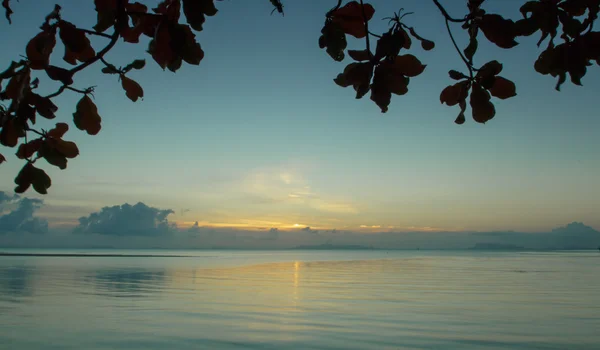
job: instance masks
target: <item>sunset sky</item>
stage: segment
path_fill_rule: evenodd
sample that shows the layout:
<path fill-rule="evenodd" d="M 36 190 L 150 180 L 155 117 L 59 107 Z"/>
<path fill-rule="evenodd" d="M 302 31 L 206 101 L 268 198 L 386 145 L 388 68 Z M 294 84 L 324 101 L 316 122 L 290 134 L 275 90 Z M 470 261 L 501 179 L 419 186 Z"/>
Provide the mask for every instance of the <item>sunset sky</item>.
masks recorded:
<path fill-rule="evenodd" d="M 94 98 L 103 119 L 101 134 L 91 137 L 73 127 L 71 120 L 79 95 L 67 92 L 55 101 L 59 108 L 57 121 L 69 121 L 72 127 L 65 138 L 77 142 L 81 154 L 64 171 L 42 164 L 54 181 L 48 195 L 40 197 L 31 190 L 25 195 L 44 199 L 45 204 L 36 215 L 47 219 L 51 227 L 76 226 L 78 218 L 107 206 L 141 202 L 153 207 L 173 210 L 169 220 L 184 228 L 198 221 L 201 226 L 290 229 L 308 226 L 315 229 L 344 229 L 358 231 L 491 231 L 495 230 L 544 231 L 576 220 L 600 229 L 600 121 L 598 113 L 599 69 L 591 66 L 581 88 L 566 82 L 560 93 L 554 90 L 555 78 L 536 74 L 532 65 L 540 51 L 536 46 L 539 33 L 524 40 L 514 50 L 504 50 L 483 42 L 476 57 L 477 65 L 496 58 L 506 67 L 501 75 L 516 82 L 518 97 L 505 101 L 495 101 L 497 116 L 485 125 L 476 124 L 469 116 L 464 126 L 454 125 L 457 108 L 440 105 L 439 92 L 452 82 L 447 75 L 449 69 L 465 70 L 448 37 L 442 17 L 430 0 L 370 1 L 376 9 L 371 31 L 382 32 L 388 22 L 380 20 L 402 7 L 415 13 L 404 20 L 421 35 L 436 42 L 436 49 L 427 53 L 416 46 L 411 50 L 427 67 L 423 74 L 411 80 L 407 96 L 393 96 L 389 112 L 384 115 L 367 97 L 356 101 L 353 89 L 336 86 L 332 80 L 351 61 L 335 62 L 317 44 L 325 13 L 337 2 L 333 0 L 285 1 L 285 17 L 270 13 L 272 8 L 268 0 L 215 2 L 220 13 L 207 19 L 204 32 L 196 33 L 206 55 L 199 67 L 186 65 L 176 74 L 162 70 L 145 51 L 148 43 L 134 45 L 121 42 L 106 58 L 119 67 L 139 57 L 148 60 L 145 70 L 129 75 L 144 87 L 145 99 L 132 104 L 114 76 L 102 75 L 98 64 L 76 76 L 74 87 L 98 86 Z M 0 31 L 12 33 L 9 40 L 4 36 L 0 59 L 4 67 L 24 53 L 27 41 L 34 36 L 55 2 L 63 5 L 63 18 L 86 28 L 96 20 L 92 1 L 22 1 L 13 3 L 13 26 L 0 20 Z M 4 148 L 2 152 L 9 160 L 0 166 L 0 190 L 13 193 L 13 178 L 23 164 Z M 489 1 L 486 10 L 519 17 L 518 1 Z M 458 18 L 466 12 L 463 1 L 445 0 L 448 11 Z M 466 46 L 465 35 L 457 25 L 455 31 L 461 47 Z M 350 48 L 364 49 L 363 40 L 348 39 Z M 57 87 L 43 80 L 41 91 L 52 91 Z M 62 65 L 62 47 L 57 47 L 54 59 Z M 100 48 L 107 39 L 94 38 L 95 47 Z"/>

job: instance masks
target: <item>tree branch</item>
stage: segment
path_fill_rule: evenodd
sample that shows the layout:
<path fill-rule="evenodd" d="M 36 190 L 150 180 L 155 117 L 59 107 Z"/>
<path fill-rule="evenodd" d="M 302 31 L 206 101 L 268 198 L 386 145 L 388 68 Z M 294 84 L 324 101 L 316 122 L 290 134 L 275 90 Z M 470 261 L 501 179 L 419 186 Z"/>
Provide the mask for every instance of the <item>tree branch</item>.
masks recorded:
<path fill-rule="evenodd" d="M 117 0 L 117 8 L 119 13 L 117 16 L 117 22 L 114 27 L 115 28 L 113 33 L 110 37 L 111 39 L 109 43 L 106 47 L 96 54 L 96 56 L 89 60 L 76 67 L 75 67 L 69 71 L 74 74 L 82 70 L 103 58 L 103 56 L 111 50 L 117 42 L 119 37 L 120 31 L 119 19 L 122 18 L 121 13 L 124 13 L 125 9 L 123 0 Z"/>
<path fill-rule="evenodd" d="M 362 11 L 364 24 L 366 36 L 365 34 L 366 46 L 366 48 L 369 54 L 369 58 L 370 57 L 372 56 L 370 48 L 369 30 L 368 23 L 368 19 L 367 19 L 364 7 L 363 0 L 360 0 L 360 3 Z"/>
<path fill-rule="evenodd" d="M 459 54 L 461 58 L 466 65 L 469 70 L 471 78 L 473 78 L 473 68 L 472 66 L 463 54 L 459 47 L 458 46 L 452 33 L 449 23 L 450 21 L 446 18 L 445 22 L 448 33 L 454 46 L 456 50 Z"/>
<path fill-rule="evenodd" d="M 342 4 L 342 0 L 338 0 L 338 2 L 336 6 L 326 13 L 326 17 L 328 17 L 335 11 L 340 8 Z"/>
<path fill-rule="evenodd" d="M 95 35 L 107 38 L 112 39 L 112 37 L 111 35 L 99 32 L 85 29 L 79 28 L 78 29 L 88 34 Z"/>
<path fill-rule="evenodd" d="M 434 3 L 438 8 L 442 14 L 446 19 L 446 20 L 451 22 L 462 23 L 467 21 L 467 18 L 460 19 L 456 19 L 450 16 L 443 6 L 440 4 L 439 0 L 432 0 Z"/>

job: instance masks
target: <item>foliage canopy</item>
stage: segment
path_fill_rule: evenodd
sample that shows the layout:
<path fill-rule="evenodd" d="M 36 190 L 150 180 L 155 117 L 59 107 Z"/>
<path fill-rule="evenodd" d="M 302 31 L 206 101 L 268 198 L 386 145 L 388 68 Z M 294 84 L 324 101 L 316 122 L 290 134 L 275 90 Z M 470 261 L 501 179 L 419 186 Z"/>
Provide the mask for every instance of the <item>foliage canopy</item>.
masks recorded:
<path fill-rule="evenodd" d="M 46 194 L 51 185 L 51 178 L 35 164 L 41 159 L 61 169 L 66 169 L 68 160 L 80 155 L 76 143 L 62 139 L 69 130 L 68 123 L 58 122 L 52 130 L 35 129 L 36 118 L 55 119 L 58 108 L 52 99 L 68 90 L 82 95 L 73 112 L 73 125 L 91 136 L 100 133 L 102 119 L 92 98 L 93 88 L 74 88 L 76 74 L 96 63 L 102 64 L 102 73 L 116 76 L 126 95 L 133 103 L 144 97 L 144 89 L 127 74 L 144 69 L 145 59 L 135 59 L 120 68 L 103 58 L 120 41 L 139 45 L 142 35 L 150 38 L 147 52 L 160 67 L 175 72 L 184 64 L 199 65 L 205 56 L 194 32 L 203 31 L 206 18 L 217 14 L 214 0 L 163 0 L 153 10 L 141 3 L 128 0 L 93 0 L 98 19 L 90 29 L 79 28 L 61 17 L 61 6 L 56 5 L 43 21 L 39 33 L 26 44 L 24 59 L 12 62 L 0 75 L 0 141 L 3 147 L 16 149 L 16 156 L 26 162 L 15 178 L 17 194 L 32 188 L 40 194 Z M 517 38 L 540 33 L 538 45 L 544 48 L 533 65 L 538 73 L 556 78 L 556 91 L 569 79 L 573 84 L 580 85 L 588 67 L 600 63 L 600 32 L 593 30 L 600 8 L 600 0 L 541 0 L 523 1 L 520 10 L 522 17 L 516 21 L 484 10 L 485 0 L 466 0 L 468 13 L 461 17 L 451 17 L 438 0 L 431 0 L 438 8 L 445 22 L 450 39 L 465 65 L 463 71 L 453 69 L 448 72 L 451 83 L 441 91 L 440 102 L 449 106 L 459 106 L 456 124 L 466 123 L 465 111 L 470 104 L 472 118 L 479 123 L 485 123 L 495 117 L 496 111 L 492 98 L 508 99 L 517 95 L 516 86 L 512 81 L 501 76 L 503 65 L 495 59 L 479 66 L 473 62 L 481 40 L 487 40 L 502 49 L 510 49 L 518 45 Z M 341 87 L 352 87 L 358 100 L 370 93 L 370 98 L 384 113 L 388 111 L 392 95 L 407 95 L 410 80 L 419 76 L 427 68 L 415 55 L 408 53 L 417 41 L 425 51 L 434 50 L 435 43 L 419 35 L 416 29 L 403 23 L 406 14 L 401 10 L 389 17 L 389 29 L 380 35 L 369 31 L 369 22 L 375 14 L 375 7 L 362 1 L 338 1 L 328 12 L 317 44 L 335 61 L 341 61 L 348 55 L 352 60 L 333 81 Z M 43 96 L 35 92 L 40 82 L 39 73 L 58 83 L 57 92 Z M 469 38 L 469 45 L 462 50 L 455 42 L 451 24 L 459 25 Z M 358 50 L 348 50 L 347 35 L 364 40 L 365 48 Z M 55 48 L 58 39 L 64 46 L 63 65 L 68 64 L 71 68 L 58 66 Z M 108 43 L 97 52 L 87 36 L 105 37 Z M 9 24 L 13 13 L 11 0 L 1 0 Z M 284 6 L 280 0 L 269 0 L 279 14 L 284 14 Z M 0 153 L 0 164 L 7 160 Z"/>

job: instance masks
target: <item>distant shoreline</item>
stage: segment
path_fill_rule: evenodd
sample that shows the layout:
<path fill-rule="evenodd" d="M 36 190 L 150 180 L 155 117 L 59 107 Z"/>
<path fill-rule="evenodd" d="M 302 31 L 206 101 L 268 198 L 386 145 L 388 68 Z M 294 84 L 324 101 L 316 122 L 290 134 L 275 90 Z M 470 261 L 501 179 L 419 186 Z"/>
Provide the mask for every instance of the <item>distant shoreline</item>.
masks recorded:
<path fill-rule="evenodd" d="M 99 254 L 77 253 L 20 253 L 0 252 L 0 256 L 25 257 L 138 257 L 142 258 L 157 257 L 175 257 L 179 258 L 184 257 L 195 257 L 188 255 L 168 255 L 146 254 Z"/>

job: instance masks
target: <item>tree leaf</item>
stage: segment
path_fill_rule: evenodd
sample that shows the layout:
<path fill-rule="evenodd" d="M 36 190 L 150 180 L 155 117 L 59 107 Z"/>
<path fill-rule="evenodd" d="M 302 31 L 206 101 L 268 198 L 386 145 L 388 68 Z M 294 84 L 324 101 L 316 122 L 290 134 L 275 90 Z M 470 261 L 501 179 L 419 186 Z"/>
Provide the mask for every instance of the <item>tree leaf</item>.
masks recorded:
<path fill-rule="evenodd" d="M 3 164 L 1 163 L 6 162 L 6 158 L 1 154 L 0 155 L 0 164 Z"/>
<path fill-rule="evenodd" d="M 515 24 L 512 20 L 505 19 L 501 16 L 496 14 L 484 14 L 479 23 L 479 27 L 486 37 L 489 40 L 501 48 L 509 49 L 519 44 L 514 40 L 516 35 Z"/>
<path fill-rule="evenodd" d="M 9 23 L 10 24 L 12 24 L 11 16 L 13 13 L 12 9 L 10 7 L 10 1 L 8 0 L 3 0 L 2 3 L 3 8 L 4 6 L 5 12 L 5 16 Z M 1 164 L 1 160 L 0 162 Z"/>
<path fill-rule="evenodd" d="M 125 91 L 128 98 L 134 102 L 136 102 L 138 99 L 143 97 L 144 93 L 142 88 L 138 83 L 131 79 L 125 76 L 121 76 L 121 80 L 122 86 Z"/>
<path fill-rule="evenodd" d="M 69 128 L 68 124 L 60 122 L 61 123 L 56 123 L 56 127 L 52 129 L 47 132 L 47 136 L 57 139 L 61 139 L 68 130 Z"/>
<path fill-rule="evenodd" d="M 373 73 L 373 65 L 369 62 L 364 62 L 360 63 L 351 63 L 345 68 L 343 73 L 339 74 L 334 80 L 335 83 L 342 87 L 353 86 L 356 92 L 356 98 L 359 99 L 363 97 L 370 89 L 370 84 Z"/>
<path fill-rule="evenodd" d="M 203 25 L 205 21 L 205 16 L 214 16 L 219 11 L 215 8 L 213 0 L 183 0 L 183 11 L 186 18 L 187 22 L 194 30 L 199 31 L 203 31 Z"/>
<path fill-rule="evenodd" d="M 460 109 L 461 107 L 459 114 L 455 120 L 455 123 L 459 125 L 460 125 L 464 124 L 466 120 L 465 118 L 465 114 L 467 103 L 466 105 L 466 100 L 461 100 L 459 103 Z"/>
<path fill-rule="evenodd" d="M 38 152 L 38 156 L 45 159 L 48 163 L 57 167 L 63 170 L 67 168 L 67 159 L 64 155 L 57 151 L 53 144 L 54 143 L 49 142 L 54 140 L 50 139 L 43 142 Z"/>
<path fill-rule="evenodd" d="M 470 39 L 469 44 L 465 49 L 464 52 L 465 56 L 469 62 L 472 62 L 474 56 L 478 48 L 478 42 L 476 37 L 472 36 Z"/>
<path fill-rule="evenodd" d="M 423 65 L 415 56 L 410 54 L 397 56 L 394 61 L 393 69 L 399 74 L 410 77 L 414 77 L 419 75 L 423 72 L 427 65 Z"/>
<path fill-rule="evenodd" d="M 62 140 L 63 139 L 54 139 L 53 141 L 52 139 L 52 144 L 56 151 L 61 154 L 65 157 L 67 158 L 71 158 L 71 159 L 76 157 L 79 155 L 79 151 L 77 146 L 74 142 Z"/>
<path fill-rule="evenodd" d="M 502 99 L 507 99 L 513 97 L 517 95 L 516 88 L 515 84 L 511 81 L 502 77 L 498 76 L 495 79 L 495 80 L 491 89 L 489 89 L 492 96 Z"/>
<path fill-rule="evenodd" d="M 175 54 L 189 64 L 198 65 L 204 57 L 204 52 L 201 48 L 200 44 L 196 41 L 195 36 L 188 25 L 177 25 L 170 28 L 171 41 L 170 45 Z"/>
<path fill-rule="evenodd" d="M 357 38 L 364 38 L 366 34 L 364 23 L 364 17 L 368 21 L 371 19 L 375 11 L 373 7 L 369 4 L 364 4 L 364 15 L 363 12 L 363 7 L 356 1 L 351 1 L 342 7 L 334 11 L 331 15 L 333 19 L 333 22 L 337 23 L 344 32 Z"/>
<path fill-rule="evenodd" d="M 69 70 L 59 67 L 51 65 L 48 65 L 45 70 L 47 74 L 52 80 L 59 81 L 65 85 L 69 85 L 73 84 L 73 73 Z"/>
<path fill-rule="evenodd" d="M 90 98 L 86 95 L 81 98 L 76 107 L 76 111 L 73 115 L 74 122 L 77 128 L 86 132 L 91 135 L 97 135 L 101 128 L 101 118 L 99 114 L 96 106 Z"/>
<path fill-rule="evenodd" d="M 74 59 L 81 62 L 85 62 L 91 59 L 96 55 L 95 51 L 91 45 L 90 40 L 87 38 L 86 33 L 71 23 L 63 20 L 60 20 L 58 26 L 60 30 L 59 36 L 65 47 L 65 53 L 64 60 L 72 64 Z"/>
<path fill-rule="evenodd" d="M 321 31 L 322 34 L 319 39 L 319 48 L 326 48 L 326 52 L 336 61 L 342 61 L 345 56 L 344 51 L 347 47 L 347 43 L 345 34 L 339 26 L 339 25 L 328 20 L 325 24 Z"/>
<path fill-rule="evenodd" d="M 56 117 L 55 114 L 57 112 L 58 108 L 49 98 L 45 97 L 35 94 L 31 94 L 31 100 L 32 98 L 31 104 L 33 104 L 36 108 L 37 113 L 43 117 L 47 119 L 53 119 Z"/>
<path fill-rule="evenodd" d="M 15 179 L 15 183 L 18 186 L 14 189 L 16 193 L 24 193 L 32 184 L 35 191 L 41 194 L 47 194 L 47 189 L 51 187 L 51 180 L 49 176 L 42 170 L 37 168 L 31 163 L 27 162 L 17 175 Z"/>
<path fill-rule="evenodd" d="M 469 77 L 462 73 L 455 70 L 450 70 L 449 72 L 449 76 L 451 79 L 458 80 L 466 79 Z"/>
<path fill-rule="evenodd" d="M 368 61 L 371 59 L 371 55 L 369 51 L 365 49 L 366 50 L 348 50 L 348 54 L 353 60 L 358 61 Z"/>
<path fill-rule="evenodd" d="M 487 78 L 492 77 L 497 75 L 501 72 L 503 68 L 502 64 L 495 60 L 488 62 L 481 67 L 478 72 L 477 75 L 478 78 Z"/>
<path fill-rule="evenodd" d="M 143 69 L 145 66 L 146 61 L 143 59 L 138 59 L 136 60 L 124 67 L 123 70 L 124 72 L 128 72 L 132 69 L 139 70 Z"/>
<path fill-rule="evenodd" d="M 43 143 L 43 139 L 39 138 L 28 142 L 29 143 L 24 143 L 20 145 L 16 154 L 16 156 L 20 159 L 28 159 L 30 158 L 39 150 Z"/>
<path fill-rule="evenodd" d="M 468 89 L 469 81 L 463 81 L 449 86 L 444 89 L 440 95 L 440 101 L 443 105 L 445 103 L 449 106 L 453 106 L 466 99 L 468 95 Z"/>
<path fill-rule="evenodd" d="M 494 105 L 490 101 L 490 95 L 481 85 L 477 84 L 473 84 L 470 99 L 470 103 L 472 111 L 473 118 L 476 122 L 481 123 L 485 123 L 490 120 L 495 116 L 495 109 Z"/>
<path fill-rule="evenodd" d="M 95 5 L 95 9 L 97 12 L 97 23 L 94 27 L 94 30 L 100 32 L 104 32 L 115 24 L 116 20 L 117 10 L 117 0 L 94 0 Z"/>
<path fill-rule="evenodd" d="M 26 50 L 26 54 L 30 62 L 29 66 L 31 69 L 38 70 L 46 68 L 49 64 L 50 60 L 50 56 L 56 43 L 55 33 L 56 34 L 55 30 L 44 31 L 38 34 L 27 43 Z"/>
<path fill-rule="evenodd" d="M 17 127 L 15 124 L 15 119 L 13 118 L 5 121 L 0 132 L 0 144 L 7 147 L 14 147 L 18 144 L 19 134 Z"/>

